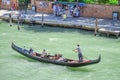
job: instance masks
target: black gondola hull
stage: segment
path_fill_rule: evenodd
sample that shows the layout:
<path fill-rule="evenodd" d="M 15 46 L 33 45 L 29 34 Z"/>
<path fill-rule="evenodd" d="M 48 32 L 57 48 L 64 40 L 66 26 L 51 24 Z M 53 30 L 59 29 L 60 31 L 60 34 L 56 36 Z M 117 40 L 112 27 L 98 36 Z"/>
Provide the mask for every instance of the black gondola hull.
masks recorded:
<path fill-rule="evenodd" d="M 101 55 L 99 55 L 98 59 L 86 61 L 87 62 L 73 63 L 65 62 L 54 60 L 52 60 L 48 58 L 41 58 L 37 56 L 34 56 L 28 53 L 30 51 L 23 48 L 16 46 L 13 42 L 11 48 L 12 46 L 12 50 L 13 49 L 20 53 L 21 54 L 32 59 L 37 60 L 41 62 L 45 62 L 54 64 L 59 65 L 73 67 L 80 67 L 94 64 L 99 63 L 101 59 Z"/>

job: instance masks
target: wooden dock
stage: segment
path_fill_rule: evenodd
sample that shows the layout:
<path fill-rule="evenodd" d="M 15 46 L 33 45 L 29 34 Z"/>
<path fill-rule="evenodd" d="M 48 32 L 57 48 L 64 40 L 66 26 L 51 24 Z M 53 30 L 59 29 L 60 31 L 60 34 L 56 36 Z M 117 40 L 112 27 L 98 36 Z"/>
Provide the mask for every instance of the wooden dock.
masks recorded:
<path fill-rule="evenodd" d="M 111 35 L 117 36 L 115 37 L 118 38 L 120 34 L 120 28 L 112 27 L 102 27 L 104 28 L 100 28 L 99 27 L 98 32 L 100 36 L 103 34 L 104 34 L 108 37 Z"/>

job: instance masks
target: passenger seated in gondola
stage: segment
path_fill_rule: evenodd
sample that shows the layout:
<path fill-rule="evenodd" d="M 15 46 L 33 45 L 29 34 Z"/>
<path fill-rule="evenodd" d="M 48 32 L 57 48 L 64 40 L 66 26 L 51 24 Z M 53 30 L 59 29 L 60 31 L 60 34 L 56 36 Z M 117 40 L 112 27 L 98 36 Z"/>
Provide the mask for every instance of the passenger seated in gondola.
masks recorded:
<path fill-rule="evenodd" d="M 79 61 L 77 60 L 72 60 L 68 61 L 68 63 L 79 63 Z"/>
<path fill-rule="evenodd" d="M 36 56 L 36 54 L 38 53 L 34 52 L 30 55 Z"/>
<path fill-rule="evenodd" d="M 57 60 L 58 61 L 64 61 L 64 57 L 63 59 L 62 54 L 59 54 L 59 56 Z"/>
<path fill-rule="evenodd" d="M 34 53 L 33 52 L 33 49 L 31 47 L 28 52 L 30 54 Z"/>
<path fill-rule="evenodd" d="M 44 48 L 41 54 L 41 57 L 47 57 L 47 53 L 45 49 Z"/>
<path fill-rule="evenodd" d="M 64 57 L 63 59 L 62 54 L 56 54 L 53 56 L 49 57 L 50 59 L 60 61 L 64 61 Z"/>
<path fill-rule="evenodd" d="M 36 53 L 36 56 L 40 57 L 41 55 L 42 54 Z"/>
<path fill-rule="evenodd" d="M 59 54 L 56 54 L 53 56 L 48 57 L 53 60 L 57 60 L 59 58 L 58 55 Z"/>

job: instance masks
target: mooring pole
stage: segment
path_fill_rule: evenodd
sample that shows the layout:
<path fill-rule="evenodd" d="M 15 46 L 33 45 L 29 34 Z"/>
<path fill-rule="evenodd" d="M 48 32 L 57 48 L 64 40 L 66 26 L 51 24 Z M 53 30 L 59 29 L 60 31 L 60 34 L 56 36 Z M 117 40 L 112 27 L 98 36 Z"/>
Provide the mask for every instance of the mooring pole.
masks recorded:
<path fill-rule="evenodd" d="M 20 29 L 20 15 L 18 15 L 18 32 Z"/>
<path fill-rule="evenodd" d="M 40 2 L 41 9 L 42 13 L 42 18 L 41 23 L 42 29 L 44 26 L 44 11 L 43 13 L 44 7 L 45 7 L 44 2 Z"/>
<path fill-rule="evenodd" d="M 96 17 L 95 29 L 94 35 L 96 36 L 97 35 L 98 27 L 98 19 Z"/>
<path fill-rule="evenodd" d="M 9 17 L 10 26 L 12 26 L 12 12 L 10 12 Z"/>
<path fill-rule="evenodd" d="M 44 13 L 42 11 L 42 23 L 41 24 L 43 29 L 44 25 Z"/>

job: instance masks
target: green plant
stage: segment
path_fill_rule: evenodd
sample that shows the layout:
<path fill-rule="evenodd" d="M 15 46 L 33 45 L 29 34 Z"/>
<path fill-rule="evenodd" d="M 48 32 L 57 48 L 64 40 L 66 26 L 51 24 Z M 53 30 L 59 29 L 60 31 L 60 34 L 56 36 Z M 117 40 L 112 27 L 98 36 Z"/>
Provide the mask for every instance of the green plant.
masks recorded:
<path fill-rule="evenodd" d="M 72 2 L 76 2 L 77 1 L 86 3 L 91 4 L 92 3 L 93 4 L 97 4 L 95 3 L 100 4 L 107 4 L 114 5 L 118 5 L 118 2 L 120 1 L 116 0 L 58 0 L 61 1 Z"/>
<path fill-rule="evenodd" d="M 118 4 L 118 0 L 109 0 L 109 4 L 114 5 L 114 4 Z"/>

